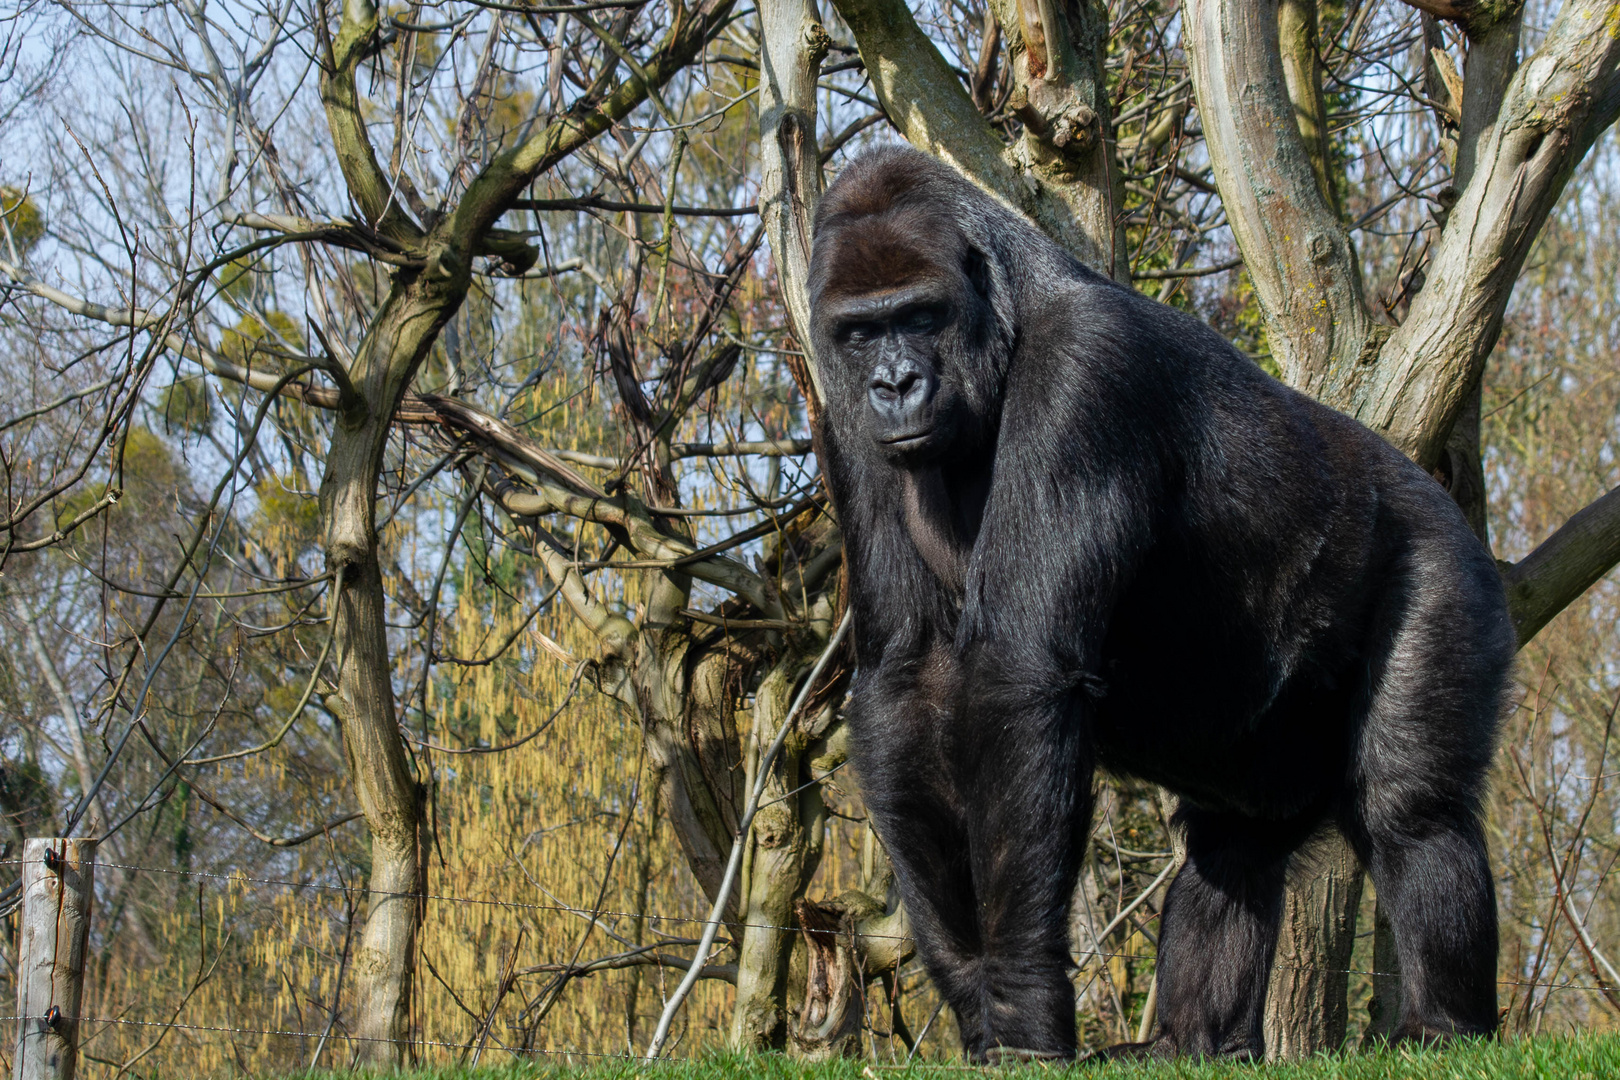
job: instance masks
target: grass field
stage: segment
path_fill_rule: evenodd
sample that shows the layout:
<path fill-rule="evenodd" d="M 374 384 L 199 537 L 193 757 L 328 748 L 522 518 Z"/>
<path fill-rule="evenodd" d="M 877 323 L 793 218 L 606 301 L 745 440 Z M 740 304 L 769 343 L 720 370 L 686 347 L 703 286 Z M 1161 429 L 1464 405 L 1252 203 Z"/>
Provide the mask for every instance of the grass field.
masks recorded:
<path fill-rule="evenodd" d="M 998 1080 L 1032 1080 L 1057 1074 L 1081 1080 L 1222 1080 L 1241 1077 L 1256 1080 L 1383 1080 L 1400 1076 L 1440 1080 L 1495 1080 L 1499 1078 L 1567 1078 L 1571 1080 L 1620 1080 L 1620 1036 L 1582 1036 L 1568 1038 L 1523 1039 L 1434 1050 L 1408 1049 L 1322 1058 L 1305 1063 L 1270 1065 L 1186 1062 L 1053 1067 L 1031 1066 L 985 1070 L 938 1064 L 889 1065 L 849 1061 L 809 1067 L 779 1055 L 715 1056 L 677 1061 L 646 1068 L 629 1059 L 580 1064 L 552 1062 L 473 1069 L 436 1069 L 400 1074 L 409 1080 L 618 1080 L 642 1074 L 652 1080 L 958 1080 L 978 1072 Z M 322 1074 L 335 1080 L 351 1076 L 359 1080 L 362 1074 Z"/>

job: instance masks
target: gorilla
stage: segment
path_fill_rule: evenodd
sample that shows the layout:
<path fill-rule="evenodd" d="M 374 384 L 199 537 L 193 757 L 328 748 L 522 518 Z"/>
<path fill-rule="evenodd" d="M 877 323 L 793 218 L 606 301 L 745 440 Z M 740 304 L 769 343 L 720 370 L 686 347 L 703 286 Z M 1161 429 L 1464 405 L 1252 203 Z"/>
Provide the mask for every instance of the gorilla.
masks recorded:
<path fill-rule="evenodd" d="M 1495 1030 L 1497 922 L 1480 809 L 1516 645 L 1497 568 L 1442 487 L 1372 431 L 1276 381 L 1201 322 L 1098 275 L 945 165 L 906 147 L 863 155 L 830 186 L 815 215 L 810 280 L 813 346 L 825 383 L 824 465 L 846 541 L 858 669 L 849 711 L 853 757 L 869 812 L 892 859 L 921 959 L 957 1016 L 967 1055 L 975 1062 L 1073 1057 L 1077 1042 L 1067 923 L 1090 822 L 1094 769 L 1153 782 L 1178 795 L 1188 857 L 1165 898 L 1159 947 L 1159 1035 L 1121 1054 L 1262 1056 L 1262 1015 L 1290 858 L 1328 826 L 1347 835 L 1391 919 L 1404 981 L 1395 1038 L 1441 1039 Z"/>

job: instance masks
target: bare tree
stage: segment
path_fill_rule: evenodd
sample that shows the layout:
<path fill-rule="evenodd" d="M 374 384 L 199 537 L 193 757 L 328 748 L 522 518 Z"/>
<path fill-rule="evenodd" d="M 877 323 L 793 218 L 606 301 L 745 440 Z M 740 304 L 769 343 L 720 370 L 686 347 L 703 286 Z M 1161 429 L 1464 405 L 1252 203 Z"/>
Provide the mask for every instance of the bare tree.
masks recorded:
<path fill-rule="evenodd" d="M 112 131 L 92 144 L 63 143 L 59 167 L 105 198 L 54 238 L 129 300 L 107 305 L 60 284 L 51 267 L 15 252 L 0 267 L 36 328 L 63 313 L 142 344 L 120 369 L 101 438 L 84 450 L 83 465 L 13 515 L 20 548 L 63 543 L 62 529 L 30 537 L 26 519 L 76 486 L 130 425 L 158 357 L 172 356 L 258 402 L 214 492 L 235 489 L 237 471 L 270 469 L 258 425 L 285 401 L 303 410 L 278 421 L 289 459 L 313 454 L 320 471 L 318 533 L 325 574 L 294 585 L 326 590 L 327 630 L 301 699 L 271 737 L 220 753 L 167 754 L 159 784 L 199 786 L 197 768 L 277 750 L 311 700 L 332 715 L 370 842 L 368 907 L 352 949 L 357 1041 L 369 1061 L 397 1064 L 408 1051 L 427 860 L 426 812 L 441 755 L 512 752 L 534 735 L 498 746 L 437 743 L 427 705 L 436 667 L 491 661 L 449 655 L 437 635 L 441 586 L 464 524 L 534 564 L 547 589 L 518 603 L 574 616 L 571 638 L 541 638 L 545 660 L 574 672 L 559 713 L 582 682 L 636 710 L 644 737 L 645 780 L 701 888 L 714 897 L 760 754 L 842 612 L 839 537 L 813 472 L 779 465 L 811 450 L 791 388 L 808 371 L 778 327 L 744 327 L 758 301 L 759 231 L 738 227 L 745 190 L 716 146 L 750 92 L 693 66 L 750 49 L 724 0 L 696 7 L 609 3 L 514 10 L 470 4 L 448 23 L 351 2 L 336 13 L 284 3 L 232 9 L 233 31 L 196 4 L 78 21 L 101 54 L 140 71 L 168 69 L 187 81 L 182 103 L 207 107 L 174 128 L 191 170 L 212 173 L 180 213 L 162 189 L 157 130 L 131 150 Z M 824 850 L 829 812 L 820 783 L 845 761 L 837 707 L 850 667 L 840 652 L 771 764 L 736 888 L 724 904 L 735 965 L 701 964 L 702 973 L 737 985 L 730 1039 L 740 1047 L 786 1046 L 794 913 Z M 575 361 L 616 395 L 607 445 L 555 451 L 530 436 L 527 391 L 547 370 L 497 371 L 493 312 L 500 296 L 573 318 Z M 460 480 L 459 506 L 432 591 L 425 599 L 387 553 L 378 533 L 418 488 L 442 473 Z M 892 971 L 909 950 L 885 888 L 886 863 L 877 847 L 859 892 L 827 908 L 860 940 L 860 978 Z M 532 1047 L 561 995 L 593 968 L 673 964 L 671 956 L 637 949 L 620 957 L 522 969 L 521 1042 Z M 197 560 L 208 566 L 222 532 L 204 522 L 109 683 L 107 709 L 117 713 L 160 611 Z M 745 399 L 740 417 L 717 416 L 716 399 L 746 351 L 767 360 L 782 403 Z M 389 606 L 413 614 L 403 652 Z M 313 102 L 299 70 L 300 47 L 319 79 Z M 421 440 L 401 457 L 389 434 L 404 427 Z M 144 237 L 125 223 L 137 204 L 151 217 Z M 519 89 L 512 74 L 527 64 L 542 91 Z M 501 227 L 508 214 L 531 215 L 532 229 Z M 222 801 L 210 804 L 249 831 L 252 824 Z M 399 684 L 401 655 L 413 659 L 415 681 Z M 686 206 L 685 193 L 728 201 Z M 545 259 L 560 237 L 575 251 Z"/>
<path fill-rule="evenodd" d="M 542 1046 L 548 1018 L 595 973 L 682 969 L 734 987 L 726 1033 L 736 1048 L 788 1047 L 808 1056 L 858 1052 L 867 983 L 884 986 L 890 1038 L 914 1046 L 900 1003 L 918 981 L 880 842 L 863 824 L 839 712 L 850 659 L 840 650 L 813 688 L 803 684 L 844 613 L 840 538 L 812 459 L 821 405 L 805 327 L 810 222 L 828 165 L 886 128 L 955 164 L 1104 273 L 1201 311 L 1285 379 L 1371 424 L 1445 481 L 1483 533 L 1479 384 L 1518 273 L 1573 170 L 1620 106 L 1603 5 L 1567 0 L 1519 65 L 1520 13 L 1511 5 L 1322 7 L 1306 0 L 1105 5 L 1098 0 L 909 6 L 890 0 L 768 0 L 754 17 L 725 0 L 696 4 L 327 6 L 275 0 L 228 5 L 59 6 L 47 9 L 118 90 L 117 109 L 38 124 L 41 176 L 1 176 L 0 303 L 25 407 L 7 419 L 7 564 L 34 573 L 6 613 L 56 719 L 31 728 L 61 742 L 70 829 L 96 811 L 109 828 L 201 799 L 228 822 L 235 843 L 283 852 L 362 814 L 370 839 L 366 910 L 333 907 L 344 945 L 324 1029 L 346 1026 L 375 1063 L 407 1056 L 413 992 L 444 981 L 419 963 L 437 800 L 468 755 L 521 754 L 588 696 L 627 709 L 639 743 L 605 868 L 595 866 L 570 955 L 519 965 L 514 943 L 488 1010 L 466 1007 L 470 1045 Z M 1109 795 L 1075 910 L 1083 993 L 1108 1041 L 1151 1030 L 1151 924 L 1175 861 L 1158 799 L 1125 787 Z M 1267 1029 L 1274 1050 L 1302 1053 L 1340 1040 L 1361 870 L 1342 846 L 1291 894 Z M 629 830 L 650 804 L 724 926 L 712 956 L 677 956 L 696 941 L 623 935 L 601 915 L 614 875 L 628 868 L 648 896 L 652 862 Z M 1613 495 L 1588 507 L 1505 573 L 1524 641 L 1620 559 Z M 463 672 L 544 665 L 562 673 L 544 722 L 525 732 L 439 706 Z M 348 771 L 342 799 L 310 795 L 299 828 L 269 789 L 205 771 L 250 758 Z M 66 621 L 80 579 L 102 590 L 106 646 L 53 668 L 50 642 L 103 629 Z M 180 522 L 117 518 L 157 463 Z M 809 896 L 832 843 L 857 837 L 861 855 L 836 900 Z M 184 469 L 141 425 L 158 411 L 186 425 L 198 454 Z M 731 892 L 718 896 L 750 792 L 762 792 Z M 496 629 L 473 650 L 450 644 L 459 602 Z M 268 536 L 306 528 L 318 556 L 267 557 Z M 809 692 L 760 786 L 759 756 L 804 691 Z M 410 566 L 388 537 L 409 526 L 432 557 Z M 52 551 L 86 577 L 45 588 Z M 1413 147 L 1351 146 L 1362 132 L 1399 132 Z M 17 789 L 14 813 L 31 821 L 49 801 Z M 145 710 L 154 696 L 174 701 L 167 729 Z M 75 546 L 93 534 L 110 543 L 100 563 Z M 1588 849 L 1550 825 L 1548 851 Z M 233 652 L 232 634 L 280 643 Z M 449 600 L 456 574 L 483 583 Z"/>

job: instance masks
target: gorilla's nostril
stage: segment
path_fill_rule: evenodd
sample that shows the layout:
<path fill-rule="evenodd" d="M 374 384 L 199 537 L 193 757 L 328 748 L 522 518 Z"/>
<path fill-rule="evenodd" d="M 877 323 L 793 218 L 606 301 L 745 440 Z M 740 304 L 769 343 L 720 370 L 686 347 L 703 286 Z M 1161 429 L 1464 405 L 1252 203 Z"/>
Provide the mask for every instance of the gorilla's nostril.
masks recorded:
<path fill-rule="evenodd" d="M 921 411 L 933 396 L 933 380 L 931 374 L 913 359 L 908 357 L 880 363 L 872 370 L 868 385 L 869 401 L 886 426 L 913 427 Z"/>

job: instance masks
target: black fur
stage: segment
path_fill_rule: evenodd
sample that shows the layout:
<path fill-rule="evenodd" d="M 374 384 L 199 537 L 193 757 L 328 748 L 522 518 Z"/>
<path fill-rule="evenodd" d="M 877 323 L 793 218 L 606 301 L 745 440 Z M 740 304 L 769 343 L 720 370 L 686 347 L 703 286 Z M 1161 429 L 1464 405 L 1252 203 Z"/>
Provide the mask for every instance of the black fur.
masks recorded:
<path fill-rule="evenodd" d="M 852 577 L 859 673 L 850 713 L 862 790 L 895 865 L 920 952 L 957 1015 L 970 1057 L 1073 1055 L 1076 1043 L 1066 921 L 1089 824 L 1094 767 L 1145 778 L 1181 795 L 1190 857 L 1169 892 L 1161 930 L 1158 1053 L 1261 1054 L 1261 1012 L 1289 857 L 1327 821 L 1346 831 L 1392 916 L 1404 978 L 1397 1038 L 1486 1033 L 1495 1029 L 1496 919 L 1479 806 L 1516 643 L 1495 567 L 1444 490 L 1368 429 L 1276 382 L 1204 324 L 1094 274 L 950 169 L 915 151 L 892 147 L 862 156 L 831 187 L 817 212 L 811 278 L 814 344 L 826 387 L 825 465 L 840 514 Z"/>

